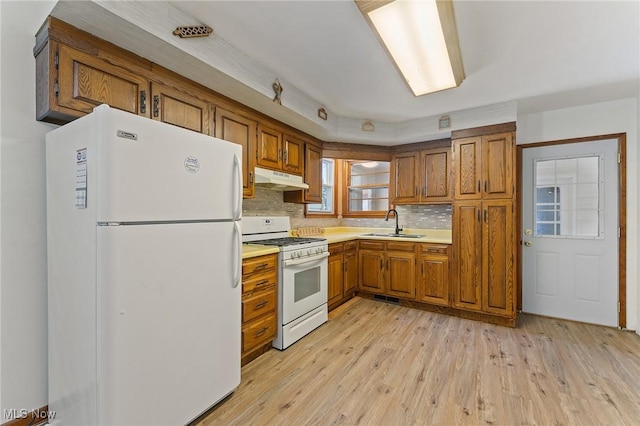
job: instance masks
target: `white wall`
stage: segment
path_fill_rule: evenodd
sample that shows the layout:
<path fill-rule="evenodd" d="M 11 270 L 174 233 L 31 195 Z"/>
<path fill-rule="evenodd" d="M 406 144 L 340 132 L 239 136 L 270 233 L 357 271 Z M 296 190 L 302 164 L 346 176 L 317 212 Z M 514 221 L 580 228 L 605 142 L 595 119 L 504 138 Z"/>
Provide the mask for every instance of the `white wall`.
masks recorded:
<path fill-rule="evenodd" d="M 638 277 L 638 266 L 640 262 L 638 216 L 639 211 L 638 196 L 640 177 L 639 172 L 640 154 L 638 137 L 640 133 L 640 123 L 638 119 L 639 97 L 577 107 L 518 116 L 517 123 L 517 144 L 575 138 L 616 133 L 627 133 L 627 140 L 627 295 L 627 329 L 636 330 L 640 335 L 640 295 Z"/>
<path fill-rule="evenodd" d="M 1 130 L 0 161 L 1 204 L 0 213 L 0 331 L 0 414 L 0 423 L 5 423 L 4 409 L 35 409 L 47 404 L 47 330 L 45 181 L 44 134 L 54 126 L 35 122 L 35 62 L 32 52 L 35 34 L 56 2 L 14 1 L 1 0 L 0 5 L 0 54 Z"/>

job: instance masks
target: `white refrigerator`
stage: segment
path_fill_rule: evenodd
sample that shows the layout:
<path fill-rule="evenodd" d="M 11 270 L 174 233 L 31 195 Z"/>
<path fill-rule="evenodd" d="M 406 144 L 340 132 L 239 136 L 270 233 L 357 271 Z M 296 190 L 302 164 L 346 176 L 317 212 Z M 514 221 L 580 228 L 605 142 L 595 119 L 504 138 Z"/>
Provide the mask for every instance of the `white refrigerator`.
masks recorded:
<path fill-rule="evenodd" d="M 46 134 L 49 358 L 49 410 L 56 412 L 52 425 L 185 425 L 231 393 L 240 384 L 241 308 L 241 231 L 242 193 L 241 146 L 224 141 L 101 105 L 90 114 Z"/>

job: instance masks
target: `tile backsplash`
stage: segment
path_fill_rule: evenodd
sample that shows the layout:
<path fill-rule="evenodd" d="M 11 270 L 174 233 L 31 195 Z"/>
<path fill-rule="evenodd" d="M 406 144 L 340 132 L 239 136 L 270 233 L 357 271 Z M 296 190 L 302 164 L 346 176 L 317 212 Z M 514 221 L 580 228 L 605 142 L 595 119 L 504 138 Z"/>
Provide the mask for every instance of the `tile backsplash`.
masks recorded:
<path fill-rule="evenodd" d="M 393 227 L 395 222 L 391 219 L 387 223 L 383 219 L 319 218 L 304 218 L 304 205 L 284 202 L 282 192 L 259 187 L 255 187 L 255 198 L 243 200 L 243 216 L 289 216 L 292 228 L 313 226 L 326 227 L 346 226 L 361 227 Z M 431 229 L 451 229 L 452 205 L 407 205 L 405 206 L 396 206 L 399 216 L 399 224 L 404 228 Z"/>

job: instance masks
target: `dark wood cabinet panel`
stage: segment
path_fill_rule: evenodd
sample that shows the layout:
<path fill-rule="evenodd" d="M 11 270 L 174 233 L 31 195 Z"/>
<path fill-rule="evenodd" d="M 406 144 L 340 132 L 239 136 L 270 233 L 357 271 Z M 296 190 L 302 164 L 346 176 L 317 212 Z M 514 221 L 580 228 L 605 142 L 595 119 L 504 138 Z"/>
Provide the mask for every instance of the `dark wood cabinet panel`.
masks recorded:
<path fill-rule="evenodd" d="M 380 294 L 384 294 L 385 290 L 384 283 L 384 252 L 364 249 L 359 249 L 358 256 L 359 284 L 358 288 L 363 291 Z"/>
<path fill-rule="evenodd" d="M 451 161 L 450 154 L 451 150 L 448 148 L 443 149 L 424 150 L 421 154 L 422 185 L 420 201 L 425 202 L 451 201 L 450 188 Z"/>
<path fill-rule="evenodd" d="M 484 181 L 483 184 L 483 199 L 512 198 L 514 190 L 514 172 L 513 172 L 515 161 L 513 143 L 513 137 L 511 132 L 482 136 L 482 164 Z"/>
<path fill-rule="evenodd" d="M 275 129 L 266 126 L 261 123 L 258 126 L 258 132 L 257 151 L 256 164 L 259 166 L 278 170 L 282 170 L 282 161 L 283 157 L 282 146 L 282 133 Z"/>
<path fill-rule="evenodd" d="M 453 221 L 453 243 L 455 250 L 456 271 L 452 286 L 454 307 L 473 310 L 481 310 L 482 306 L 481 299 L 481 287 L 482 279 L 481 275 L 482 255 L 481 201 L 470 201 L 468 202 L 454 204 Z"/>
<path fill-rule="evenodd" d="M 48 69 L 41 65 L 42 70 L 49 70 L 49 75 L 39 76 L 37 94 L 42 99 L 37 99 L 37 119 L 54 122 L 66 122 L 89 113 L 98 105 L 103 104 L 135 114 L 149 116 L 148 100 L 150 83 L 147 79 L 118 66 L 112 65 L 106 61 L 57 42 L 50 42 L 48 48 L 43 50 L 36 58 L 36 62 L 42 64 L 48 61 Z"/>
<path fill-rule="evenodd" d="M 314 144 L 305 141 L 304 146 L 305 157 L 304 155 L 304 180 L 309 186 L 307 190 L 293 191 L 288 191 L 284 193 L 284 201 L 295 203 L 322 203 L 322 152 L 321 148 Z"/>
<path fill-rule="evenodd" d="M 215 111 L 215 137 L 222 139 L 241 145 L 243 150 L 242 164 L 243 180 L 243 198 L 250 198 L 254 196 L 254 175 L 255 147 L 257 123 L 254 121 L 243 116 L 218 107 Z"/>
<path fill-rule="evenodd" d="M 482 307 L 484 311 L 502 315 L 509 315 L 513 314 L 514 294 L 514 258 L 514 237 L 513 233 L 514 223 L 513 202 L 509 200 L 484 201 L 483 210 L 483 250 L 485 254 L 483 258 Z"/>
<path fill-rule="evenodd" d="M 415 299 L 416 281 L 415 270 L 416 256 L 414 251 L 410 252 L 406 252 L 386 251 L 386 259 L 387 287 L 386 295 L 395 296 L 410 299 Z"/>
<path fill-rule="evenodd" d="M 344 278 L 343 253 L 343 243 L 337 243 L 329 245 L 329 251 L 330 255 L 328 261 L 328 305 L 333 306 L 343 298 Z"/>
<path fill-rule="evenodd" d="M 394 204 L 410 203 L 419 201 L 419 195 L 418 188 L 420 184 L 419 181 L 418 167 L 420 159 L 419 154 L 415 152 L 408 152 L 394 155 L 391 166 L 391 184 L 392 196 L 390 202 Z"/>
<path fill-rule="evenodd" d="M 207 102 L 171 87 L 155 82 L 152 85 L 152 119 L 177 126 L 201 133 L 210 134 L 209 115 L 210 106 Z"/>
<path fill-rule="evenodd" d="M 453 153 L 455 177 L 455 186 L 454 197 L 456 200 L 467 199 L 481 199 L 481 137 L 472 137 L 453 141 Z"/>
<path fill-rule="evenodd" d="M 344 270 L 344 284 L 343 282 L 345 296 L 352 296 L 356 290 L 358 281 L 358 264 L 357 251 L 355 248 L 351 249 L 346 249 L 343 256 Z"/>
<path fill-rule="evenodd" d="M 283 171 L 294 174 L 302 175 L 303 165 L 303 156 L 305 143 L 301 140 L 290 135 L 285 134 L 283 137 L 283 160 L 282 165 Z"/>
<path fill-rule="evenodd" d="M 445 246 L 439 246 L 428 244 L 422 244 L 419 259 L 419 276 L 417 288 L 417 300 L 428 303 L 444 306 L 450 306 L 449 293 L 450 284 L 449 271 L 449 247 Z"/>

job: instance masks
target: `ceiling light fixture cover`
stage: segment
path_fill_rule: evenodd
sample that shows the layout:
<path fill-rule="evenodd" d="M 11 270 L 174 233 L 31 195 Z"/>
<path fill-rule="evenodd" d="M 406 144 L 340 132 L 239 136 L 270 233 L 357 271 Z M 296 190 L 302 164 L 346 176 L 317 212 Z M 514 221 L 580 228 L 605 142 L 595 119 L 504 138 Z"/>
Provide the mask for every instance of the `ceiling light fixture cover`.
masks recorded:
<path fill-rule="evenodd" d="M 465 77 L 458 39 L 452 0 L 355 0 L 356 4 L 415 96 L 426 94 L 459 86 Z"/>

